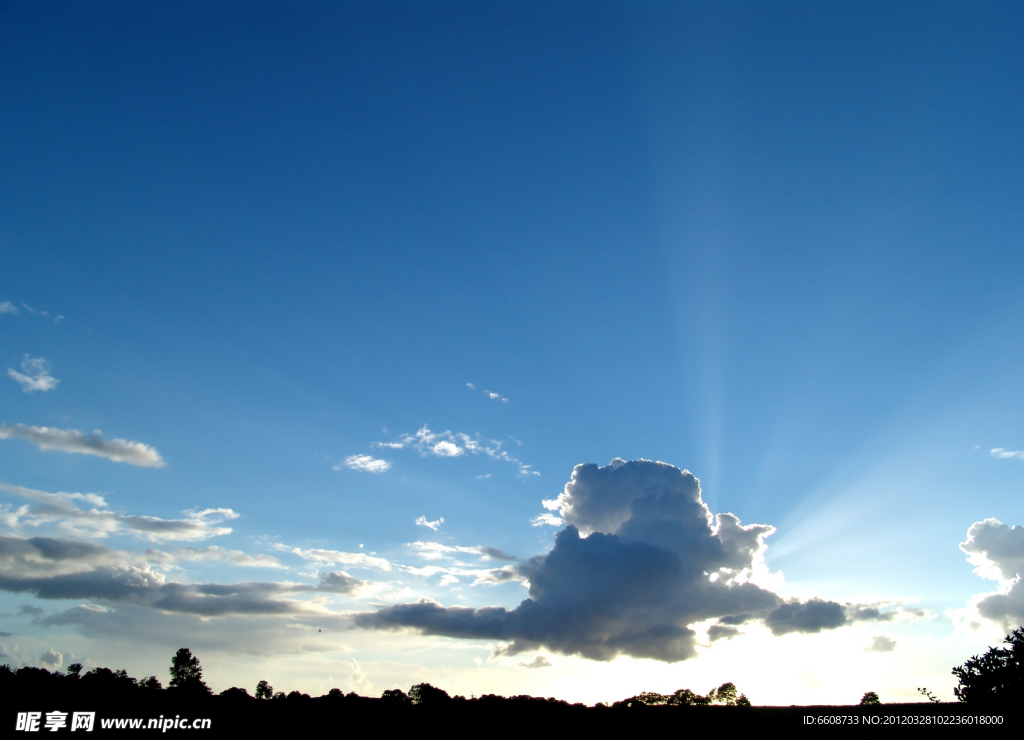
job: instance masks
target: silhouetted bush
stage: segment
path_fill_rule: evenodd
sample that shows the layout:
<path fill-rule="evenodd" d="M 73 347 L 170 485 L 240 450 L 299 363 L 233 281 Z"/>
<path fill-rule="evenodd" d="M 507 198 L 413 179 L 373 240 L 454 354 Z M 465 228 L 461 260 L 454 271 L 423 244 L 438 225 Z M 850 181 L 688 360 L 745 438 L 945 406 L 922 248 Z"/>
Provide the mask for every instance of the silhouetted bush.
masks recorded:
<path fill-rule="evenodd" d="M 1011 647 L 991 647 L 982 657 L 974 656 L 962 665 L 954 668 L 951 672 L 959 679 L 959 685 L 953 689 L 959 702 L 979 704 L 1019 704 L 1024 697 L 1024 628 L 1018 627 L 1004 638 L 1004 643 Z"/>
<path fill-rule="evenodd" d="M 878 694 L 875 692 L 870 691 L 865 693 L 864 693 L 859 703 L 860 705 L 865 706 L 880 705 L 881 703 Z"/>

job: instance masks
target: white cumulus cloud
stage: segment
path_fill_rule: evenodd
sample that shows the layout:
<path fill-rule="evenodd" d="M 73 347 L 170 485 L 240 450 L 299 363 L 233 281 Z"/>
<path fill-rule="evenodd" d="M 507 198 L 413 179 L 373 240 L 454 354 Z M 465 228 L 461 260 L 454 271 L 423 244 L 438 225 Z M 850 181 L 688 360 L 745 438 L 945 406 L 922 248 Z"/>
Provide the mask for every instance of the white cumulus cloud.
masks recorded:
<path fill-rule="evenodd" d="M 22 424 L 9 425 L 0 423 L 0 439 L 19 438 L 31 441 L 42 450 L 55 450 L 70 453 L 93 455 L 115 461 L 143 467 L 164 467 L 166 463 L 154 447 L 138 442 L 121 439 L 106 440 L 99 429 L 87 434 L 74 429 L 68 430 L 46 427 L 29 426 Z"/>
<path fill-rule="evenodd" d="M 51 374 L 51 368 L 48 362 L 43 357 L 32 357 L 25 355 L 20 364 L 23 372 L 19 372 L 9 367 L 7 375 L 20 384 L 24 393 L 31 393 L 37 391 L 47 392 L 54 389 L 60 381 Z"/>
<path fill-rule="evenodd" d="M 428 521 L 425 516 L 420 516 L 415 521 L 416 526 L 423 526 L 431 529 L 435 531 L 439 529 L 440 525 L 444 523 L 444 518 L 442 517 L 435 521 Z"/>
<path fill-rule="evenodd" d="M 385 472 L 391 468 L 392 464 L 390 461 L 375 458 L 370 455 L 353 455 L 346 458 L 343 463 L 334 467 L 334 470 L 340 470 L 342 466 L 362 472 L 366 472 L 378 474 Z"/>
<path fill-rule="evenodd" d="M 459 456 L 465 453 L 465 450 L 452 442 L 446 441 L 440 441 L 431 448 L 433 453 L 440 457 L 454 457 Z"/>

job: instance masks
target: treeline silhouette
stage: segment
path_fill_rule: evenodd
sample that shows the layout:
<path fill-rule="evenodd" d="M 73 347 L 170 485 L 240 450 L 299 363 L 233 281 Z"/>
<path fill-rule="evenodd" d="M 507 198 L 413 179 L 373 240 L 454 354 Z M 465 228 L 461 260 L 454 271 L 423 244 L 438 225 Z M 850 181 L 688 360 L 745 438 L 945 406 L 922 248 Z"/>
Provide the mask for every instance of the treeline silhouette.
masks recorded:
<path fill-rule="evenodd" d="M 930 700 L 925 703 L 882 705 L 876 692 L 866 692 L 857 707 L 756 707 L 729 682 L 702 695 L 685 688 L 668 695 L 647 691 L 611 704 L 586 705 L 557 699 L 520 695 L 507 697 L 491 694 L 475 697 L 454 696 L 428 683 L 415 684 L 406 692 L 398 688 L 385 690 L 380 697 L 368 697 L 334 688 L 318 698 L 298 691 L 277 691 L 265 680 L 258 681 L 253 695 L 245 688 L 233 687 L 215 694 L 205 682 L 200 660 L 184 647 L 173 655 L 166 688 L 155 674 L 138 680 L 121 670 L 99 667 L 86 671 L 80 663 L 71 664 L 64 672 L 26 666 L 18 669 L 0 664 L 0 693 L 11 713 L 35 711 L 95 711 L 98 717 L 171 717 L 213 718 L 215 730 L 289 731 L 299 725 L 306 731 L 335 729 L 339 716 L 349 722 L 370 721 L 377 727 L 418 726 L 425 714 L 446 715 L 458 720 L 564 723 L 567 728 L 601 730 L 628 717 L 629 728 L 655 727 L 684 711 L 689 725 L 708 723 L 764 727 L 766 723 L 793 726 L 812 713 L 860 712 L 864 716 L 898 713 L 919 715 L 1000 713 L 1013 725 L 1024 694 L 1024 629 L 1017 628 L 1003 641 L 1010 647 L 994 647 L 981 657 L 976 656 L 952 670 L 961 682 L 955 693 L 959 703 L 942 703 L 924 688 L 918 690 Z"/>
<path fill-rule="evenodd" d="M 181 648 L 173 656 L 169 670 L 170 679 L 166 689 L 155 674 L 138 680 L 125 671 L 99 667 L 86 672 L 80 663 L 71 664 L 65 672 L 27 666 L 16 670 L 6 664 L 0 666 L 0 696 L 29 695 L 79 700 L 149 702 L 163 698 L 194 704 L 218 700 L 219 704 L 287 705 L 317 703 L 375 706 L 385 710 L 452 708 L 462 705 L 513 705 L 588 708 L 585 704 L 525 695 L 506 697 L 490 694 L 469 698 L 449 693 L 428 683 L 414 684 L 407 693 L 400 689 L 386 689 L 379 698 L 367 697 L 333 688 L 325 695 L 316 698 L 298 691 L 276 691 L 265 679 L 258 682 L 253 696 L 245 688 L 233 687 L 215 694 L 205 682 L 200 661 L 188 648 Z M 647 691 L 609 705 L 599 704 L 592 708 L 612 709 L 669 706 L 713 706 L 749 708 L 752 703 L 730 683 L 724 683 L 704 696 L 684 688 L 668 695 Z"/>

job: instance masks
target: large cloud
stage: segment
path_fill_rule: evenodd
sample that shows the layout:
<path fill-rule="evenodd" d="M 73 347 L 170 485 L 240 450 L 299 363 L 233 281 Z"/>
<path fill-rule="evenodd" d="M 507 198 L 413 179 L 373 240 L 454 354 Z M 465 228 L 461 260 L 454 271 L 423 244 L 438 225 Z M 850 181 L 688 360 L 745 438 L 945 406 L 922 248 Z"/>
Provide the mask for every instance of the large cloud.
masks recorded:
<path fill-rule="evenodd" d="M 999 581 L 1000 587 L 998 591 L 977 595 L 974 599 L 974 607 L 980 616 L 998 624 L 1006 631 L 1024 623 L 1024 587 L 1021 577 L 1024 572 L 1024 527 L 1006 525 L 993 518 L 975 523 L 969 528 L 966 541 L 960 544 L 960 549 L 967 555 L 969 562 L 976 566 L 975 572 L 982 577 Z"/>
<path fill-rule="evenodd" d="M 508 655 L 539 649 L 608 661 L 621 654 L 672 662 L 695 656 L 698 637 L 690 625 L 715 618 L 727 626 L 761 618 L 774 633 L 813 632 L 838 627 L 857 619 L 885 618 L 878 611 L 816 599 L 805 603 L 789 602 L 750 581 L 763 566 L 764 538 L 775 530 L 767 525 L 743 525 L 732 513 L 713 517 L 701 498 L 699 483 L 693 475 L 674 466 L 643 460 L 631 462 L 616 459 L 608 466 L 578 465 L 560 497 L 544 503 L 569 525 L 557 535 L 553 550 L 514 567 L 529 583 L 529 596 L 514 609 L 445 607 L 429 600 L 392 606 L 354 616 L 359 627 L 381 629 L 417 629 L 422 633 L 510 641 L 503 652 Z"/>
<path fill-rule="evenodd" d="M 166 463 L 154 447 L 138 442 L 121 439 L 106 440 L 99 429 L 87 434 L 75 429 L 66 430 L 48 427 L 28 426 L 20 423 L 15 425 L 0 424 L 0 439 L 11 438 L 21 438 L 31 441 L 42 450 L 54 450 L 103 457 L 116 462 L 121 462 L 143 467 L 164 467 Z"/>

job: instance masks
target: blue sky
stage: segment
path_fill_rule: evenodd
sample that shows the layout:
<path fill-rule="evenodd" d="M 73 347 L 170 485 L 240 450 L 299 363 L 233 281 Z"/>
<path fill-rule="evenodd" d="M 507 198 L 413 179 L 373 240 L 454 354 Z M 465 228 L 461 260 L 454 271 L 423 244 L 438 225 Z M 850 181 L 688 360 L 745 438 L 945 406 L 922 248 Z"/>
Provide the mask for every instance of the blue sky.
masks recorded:
<path fill-rule="evenodd" d="M 218 690 L 260 673 L 283 687 L 378 692 L 426 679 L 457 693 L 541 693 L 590 702 L 733 679 L 755 702 L 854 701 L 867 689 L 910 700 L 924 684 L 951 698 L 951 669 L 1024 617 L 1011 563 L 1024 554 L 1020 531 L 1007 528 L 969 563 L 959 545 L 975 522 L 1024 523 L 1021 406 L 1021 48 L 1024 14 L 1016 4 L 748 3 L 341 3 L 5 4 L 0 11 L 0 349 L 0 483 L 8 547 L 41 537 L 108 548 L 59 567 L 42 555 L 38 573 L 4 564 L 0 644 L 9 662 L 52 666 L 78 660 L 156 674 L 188 638 Z M 613 459 L 662 461 L 695 474 L 708 509 L 774 527 L 757 581 L 786 603 L 880 604 L 885 620 L 775 636 L 765 615 L 748 622 L 746 635 L 701 644 L 698 656 L 672 662 L 625 651 L 609 663 L 543 641 L 518 658 L 501 638 L 368 628 L 355 617 L 430 597 L 443 606 L 517 606 L 532 585 L 526 559 L 549 554 L 563 525 L 531 525 L 540 513 L 574 522 L 553 504 L 581 462 L 607 466 Z M 109 566 L 157 584 L 304 584 L 340 571 L 364 585 L 327 592 L 265 591 L 264 598 L 291 605 L 279 614 L 236 607 L 209 618 L 78 588 L 51 599 L 39 579 L 95 572 Z M 431 561 L 412 542 L 501 550 L 519 561 L 455 550 Z M 24 491 L 102 496 L 61 498 L 61 516 L 12 511 L 56 503 Z M 790 679 L 766 678 L 778 650 L 795 663 Z M 849 653 L 845 674 L 819 660 L 825 648 Z M 980 594 L 999 590 L 1014 606 L 987 612 Z M 500 584 L 473 584 L 488 568 L 516 574 Z M 897 641 L 893 652 L 863 651 L 879 635 Z M 185 522 L 161 531 L 124 515 Z M 1000 579 L 981 580 L 974 567 L 1002 568 Z M 535 671 L 520 665 L 540 657 L 553 665 Z"/>

